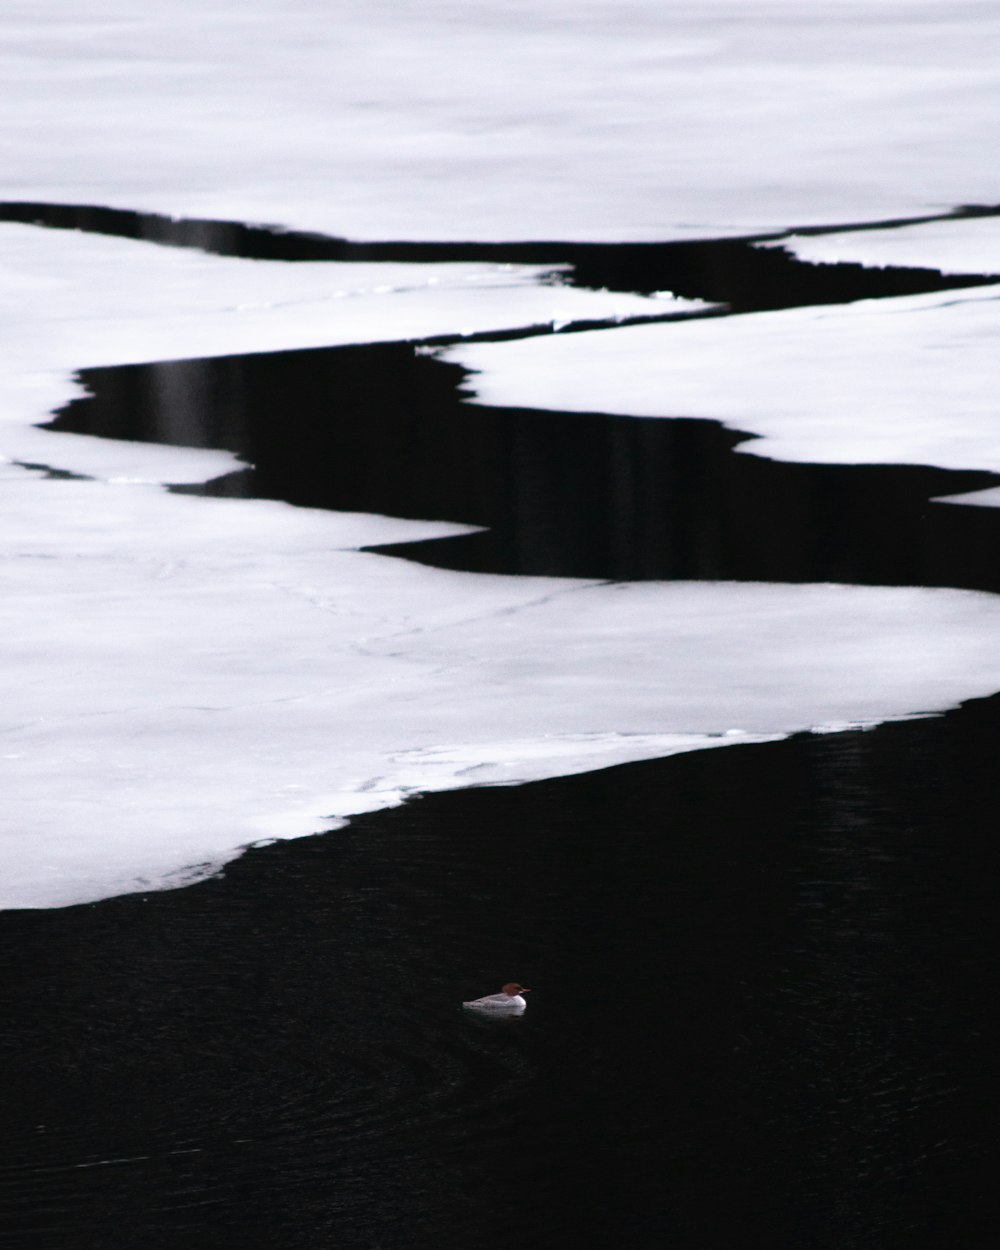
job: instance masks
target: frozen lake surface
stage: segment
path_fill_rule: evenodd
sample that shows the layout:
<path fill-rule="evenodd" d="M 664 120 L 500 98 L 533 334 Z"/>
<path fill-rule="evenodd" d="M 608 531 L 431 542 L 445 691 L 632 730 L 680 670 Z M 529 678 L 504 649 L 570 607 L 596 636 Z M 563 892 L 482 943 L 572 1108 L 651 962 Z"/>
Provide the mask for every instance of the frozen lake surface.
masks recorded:
<path fill-rule="evenodd" d="M 139 13 L 129 0 L 49 0 L 5 14 L 2 157 L 7 199 L 106 205 L 198 217 L 278 224 L 359 239 L 626 239 L 702 238 L 789 227 L 887 218 L 997 200 L 995 177 L 982 147 L 1000 119 L 1000 69 L 992 52 L 1000 36 L 1000 14 L 988 0 L 710 0 L 665 4 L 655 0 L 478 0 L 403 0 L 170 0 Z"/>
<path fill-rule="evenodd" d="M 496 1246 L 866 1250 L 993 1246 L 997 1013 L 986 993 L 996 950 L 995 766 L 999 713 L 997 330 L 1000 192 L 984 139 L 1000 122 L 997 9 L 984 1 L 790 0 L 504 4 L 171 0 L 140 13 L 124 0 L 47 0 L 2 15 L 0 306 L 6 365 L 0 385 L 0 785 L 0 925 L 6 944 L 0 1241 L 32 1250 L 236 1245 L 272 1250 Z M 470 1021 L 458 1005 L 515 978 L 535 988 L 523 1020 Z"/>

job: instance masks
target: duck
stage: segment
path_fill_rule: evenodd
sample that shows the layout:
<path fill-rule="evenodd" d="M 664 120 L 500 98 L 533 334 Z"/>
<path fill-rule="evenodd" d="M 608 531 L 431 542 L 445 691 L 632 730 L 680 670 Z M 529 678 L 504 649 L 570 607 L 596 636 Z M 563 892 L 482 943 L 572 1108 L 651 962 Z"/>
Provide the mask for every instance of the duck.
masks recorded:
<path fill-rule="evenodd" d="M 532 991 L 515 982 L 510 982 L 503 985 L 499 993 L 464 1002 L 463 1007 L 469 1009 L 492 1014 L 521 1015 L 527 1006 L 523 995 Z"/>

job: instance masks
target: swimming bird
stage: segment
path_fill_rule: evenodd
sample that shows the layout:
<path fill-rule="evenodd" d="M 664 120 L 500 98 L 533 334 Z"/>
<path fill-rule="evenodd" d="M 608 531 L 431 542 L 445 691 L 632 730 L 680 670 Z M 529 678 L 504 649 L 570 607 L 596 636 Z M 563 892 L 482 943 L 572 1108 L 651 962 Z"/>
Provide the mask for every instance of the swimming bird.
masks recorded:
<path fill-rule="evenodd" d="M 531 991 L 514 982 L 504 984 L 500 993 L 483 997 L 462 1003 L 463 1007 L 474 1010 L 492 1014 L 518 1015 L 524 1012 L 526 1003 L 522 995 Z"/>

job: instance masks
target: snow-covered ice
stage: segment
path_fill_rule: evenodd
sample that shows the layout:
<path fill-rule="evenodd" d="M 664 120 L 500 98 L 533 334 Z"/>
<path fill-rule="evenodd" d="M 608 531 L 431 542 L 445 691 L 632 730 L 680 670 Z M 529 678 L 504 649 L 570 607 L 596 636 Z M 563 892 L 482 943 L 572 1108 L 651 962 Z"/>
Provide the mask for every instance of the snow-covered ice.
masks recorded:
<path fill-rule="evenodd" d="M 996 343 L 1000 334 L 1000 285 L 836 306 L 802 308 L 540 340 L 468 345 L 449 350 L 446 357 L 474 371 L 467 388 L 479 403 L 663 418 L 711 418 L 756 437 L 740 450 L 773 459 L 799 462 L 916 464 L 1000 472 L 1000 408 Z"/>
<path fill-rule="evenodd" d="M 1000 275 L 1000 217 L 960 217 L 886 229 L 835 232 L 813 235 L 793 235 L 776 243 L 761 246 L 781 246 L 802 260 L 817 263 L 859 263 L 871 267 L 897 266 L 936 269 L 946 274 L 967 274 Z"/>

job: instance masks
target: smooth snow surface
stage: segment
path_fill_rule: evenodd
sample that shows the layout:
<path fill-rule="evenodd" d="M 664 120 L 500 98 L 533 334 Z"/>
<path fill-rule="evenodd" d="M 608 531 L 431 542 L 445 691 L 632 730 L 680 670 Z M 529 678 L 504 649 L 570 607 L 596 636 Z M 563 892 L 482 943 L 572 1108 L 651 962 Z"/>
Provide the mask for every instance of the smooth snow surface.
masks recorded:
<path fill-rule="evenodd" d="M 5 5 L 0 20 L 0 156 L 5 198 L 103 204 L 188 215 L 276 223 L 366 239 L 547 238 L 656 239 L 714 235 L 907 215 L 999 198 L 987 137 L 1000 131 L 1000 10 L 993 0 L 524 0 L 164 0 L 39 0 Z"/>
<path fill-rule="evenodd" d="M 1000 472 L 1000 402 L 998 398 L 997 342 L 1000 337 L 1000 286 L 968 290 L 738 316 L 510 343 L 474 344 L 450 350 L 447 357 L 476 372 L 467 387 L 478 403 L 636 416 L 711 418 L 758 437 L 740 449 L 777 460 L 834 463 L 903 463 Z"/>

